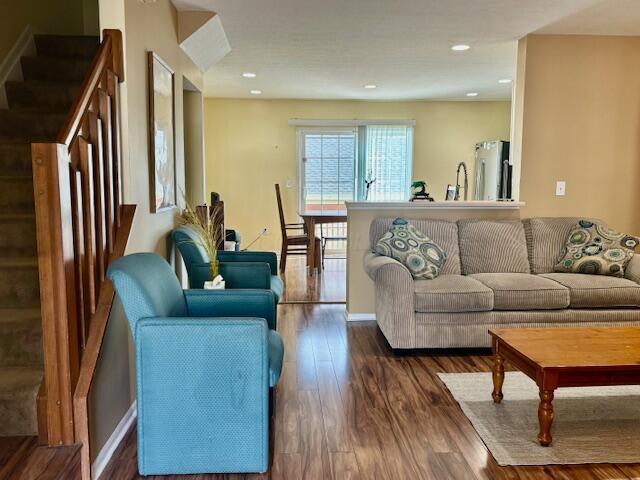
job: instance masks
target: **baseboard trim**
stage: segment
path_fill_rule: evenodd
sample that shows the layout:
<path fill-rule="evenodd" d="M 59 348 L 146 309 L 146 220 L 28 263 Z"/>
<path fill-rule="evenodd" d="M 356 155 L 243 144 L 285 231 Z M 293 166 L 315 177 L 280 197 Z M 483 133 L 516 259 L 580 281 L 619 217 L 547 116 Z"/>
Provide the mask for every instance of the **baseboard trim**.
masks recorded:
<path fill-rule="evenodd" d="M 137 416 L 136 401 L 134 401 L 118 424 L 109 438 L 96 457 L 96 458 L 91 467 L 91 478 L 95 480 L 99 479 L 124 437 L 131 427 Z"/>
<path fill-rule="evenodd" d="M 7 108 L 8 106 L 5 88 L 5 83 L 10 80 L 22 80 L 22 73 L 20 59 L 23 56 L 35 54 L 35 43 L 33 39 L 34 33 L 33 29 L 31 25 L 27 25 L 20 35 L 11 49 L 7 54 L 0 64 L 0 108 Z"/>
<path fill-rule="evenodd" d="M 375 313 L 353 313 L 345 312 L 345 314 L 346 320 L 350 322 L 355 321 L 375 321 L 376 317 Z"/>

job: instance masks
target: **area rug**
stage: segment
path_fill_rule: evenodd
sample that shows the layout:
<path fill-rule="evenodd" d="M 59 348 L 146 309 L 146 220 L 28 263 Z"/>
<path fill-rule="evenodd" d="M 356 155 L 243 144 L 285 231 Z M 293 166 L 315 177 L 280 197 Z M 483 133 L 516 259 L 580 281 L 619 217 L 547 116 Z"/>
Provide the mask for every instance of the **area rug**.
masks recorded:
<path fill-rule="evenodd" d="M 492 373 L 438 374 L 471 422 L 499 465 L 528 465 L 606 463 L 640 463 L 640 386 L 573 388 L 556 389 L 553 403 L 555 416 L 552 431 L 553 441 L 550 447 L 542 447 L 537 443 L 538 425 L 537 412 L 539 400 L 537 384 L 520 372 L 506 372 L 503 390 L 504 398 L 501 404 L 495 404 L 491 399 L 492 383 Z"/>

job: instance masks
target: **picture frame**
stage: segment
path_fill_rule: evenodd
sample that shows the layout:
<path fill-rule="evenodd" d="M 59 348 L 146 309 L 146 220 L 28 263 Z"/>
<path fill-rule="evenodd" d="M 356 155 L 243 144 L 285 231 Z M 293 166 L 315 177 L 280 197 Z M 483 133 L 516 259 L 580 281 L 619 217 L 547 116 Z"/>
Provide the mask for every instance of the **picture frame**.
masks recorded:
<path fill-rule="evenodd" d="M 150 162 L 149 170 L 150 188 L 150 204 L 152 213 L 157 213 L 177 208 L 175 141 L 175 72 L 161 57 L 150 50 L 147 54 L 148 60 L 148 105 L 149 154 Z"/>
<path fill-rule="evenodd" d="M 445 201 L 450 201 L 455 200 L 456 190 L 456 186 L 448 183 L 445 195 Z"/>

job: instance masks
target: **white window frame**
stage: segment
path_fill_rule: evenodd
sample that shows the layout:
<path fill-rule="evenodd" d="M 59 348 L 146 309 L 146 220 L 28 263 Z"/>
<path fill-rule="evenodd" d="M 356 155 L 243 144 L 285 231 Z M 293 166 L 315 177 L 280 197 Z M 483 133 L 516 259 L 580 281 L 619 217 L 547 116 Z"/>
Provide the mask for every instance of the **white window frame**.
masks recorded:
<path fill-rule="evenodd" d="M 298 211 L 303 211 L 305 206 L 305 192 L 306 184 L 305 180 L 306 176 L 305 163 L 305 135 L 310 134 L 335 134 L 354 133 L 356 137 L 354 164 L 354 178 L 357 180 L 358 148 L 358 127 L 340 126 L 331 127 L 329 126 L 318 126 L 314 127 L 297 128 L 296 149 L 297 153 L 298 173 Z M 357 187 L 354 184 L 354 189 Z"/>

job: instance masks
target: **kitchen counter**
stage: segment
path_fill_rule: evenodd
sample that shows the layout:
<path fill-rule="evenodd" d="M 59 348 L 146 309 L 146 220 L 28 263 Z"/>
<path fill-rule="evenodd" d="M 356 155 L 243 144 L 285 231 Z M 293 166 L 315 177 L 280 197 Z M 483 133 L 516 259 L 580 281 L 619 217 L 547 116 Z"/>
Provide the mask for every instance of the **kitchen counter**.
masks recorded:
<path fill-rule="evenodd" d="M 346 202 L 347 210 L 408 210 L 412 211 L 419 210 L 473 210 L 518 209 L 525 206 L 525 202 L 513 201 L 436 201 L 432 202 L 424 201 L 417 201 L 413 202 L 403 201 L 379 202 L 371 201 L 355 201 L 353 202 Z"/>

